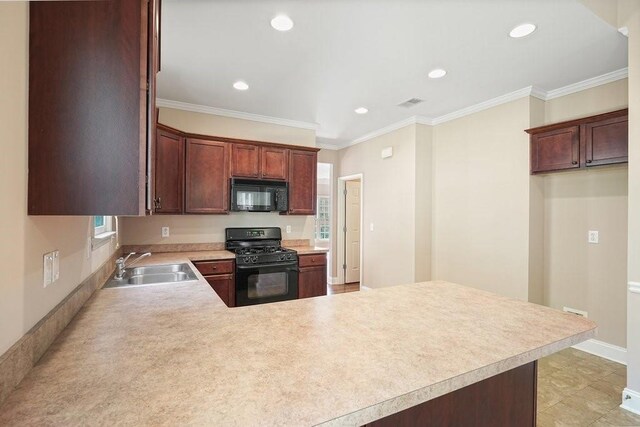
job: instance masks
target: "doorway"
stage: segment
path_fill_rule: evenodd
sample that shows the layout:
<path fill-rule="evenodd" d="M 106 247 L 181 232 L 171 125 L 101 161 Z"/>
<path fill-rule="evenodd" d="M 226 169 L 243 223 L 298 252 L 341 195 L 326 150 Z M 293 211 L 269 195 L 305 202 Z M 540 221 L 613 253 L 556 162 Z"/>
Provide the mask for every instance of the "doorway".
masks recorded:
<path fill-rule="evenodd" d="M 337 253 L 339 283 L 344 285 L 345 290 L 359 290 L 363 283 L 363 268 L 362 264 L 363 244 L 363 174 L 358 174 L 338 178 L 338 221 L 337 234 L 338 238 Z"/>

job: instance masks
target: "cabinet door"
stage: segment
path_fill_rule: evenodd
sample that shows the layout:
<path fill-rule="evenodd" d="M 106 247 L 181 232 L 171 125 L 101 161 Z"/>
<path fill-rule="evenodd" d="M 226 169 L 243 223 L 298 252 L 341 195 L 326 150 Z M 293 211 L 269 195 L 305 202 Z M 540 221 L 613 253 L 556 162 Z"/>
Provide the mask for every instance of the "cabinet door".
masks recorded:
<path fill-rule="evenodd" d="M 570 127 L 531 135 L 531 172 L 535 173 L 576 168 L 580 168 L 579 137 L 579 126 Z"/>
<path fill-rule="evenodd" d="M 316 209 L 316 190 L 317 184 L 316 180 L 317 162 L 317 152 L 297 150 L 290 150 L 289 175 L 289 214 L 302 215 L 315 215 Z"/>
<path fill-rule="evenodd" d="M 228 307 L 235 307 L 235 291 L 234 274 L 226 274 L 224 275 L 204 276 L 209 284 Z"/>
<path fill-rule="evenodd" d="M 249 144 L 233 143 L 231 145 L 232 149 L 231 158 L 231 176 L 236 177 L 259 178 L 260 160 L 260 146 Z"/>
<path fill-rule="evenodd" d="M 261 166 L 260 170 L 262 178 L 269 179 L 273 179 L 286 180 L 288 173 L 288 150 L 283 148 L 261 147 Z"/>
<path fill-rule="evenodd" d="M 326 266 L 320 266 L 318 267 L 312 267 L 300 268 L 298 288 L 298 299 L 318 296 L 327 295 L 327 281 Z"/>
<path fill-rule="evenodd" d="M 586 166 L 593 166 L 628 162 L 628 116 L 609 119 L 584 125 L 584 129 L 586 149 Z"/>
<path fill-rule="evenodd" d="M 179 136 L 163 130 L 158 130 L 156 134 L 155 161 L 155 168 L 154 172 L 155 180 L 155 188 L 154 207 L 156 213 L 166 213 L 179 214 L 183 212 L 184 196 L 183 198 L 184 176 L 184 139 Z"/>
<path fill-rule="evenodd" d="M 214 141 L 192 139 L 188 139 L 186 143 L 186 190 L 185 213 L 228 213 L 228 181 L 229 177 L 228 170 L 229 149 L 227 143 Z"/>
<path fill-rule="evenodd" d="M 152 145 L 155 128 L 153 110 L 155 71 L 148 64 L 156 62 L 154 48 L 148 44 L 149 28 L 156 28 L 155 15 L 149 15 L 148 8 L 155 8 L 156 1 L 117 0 L 112 1 L 34 2 L 29 5 L 29 106 L 28 215 L 144 215 L 146 210 L 148 167 L 147 146 Z"/>

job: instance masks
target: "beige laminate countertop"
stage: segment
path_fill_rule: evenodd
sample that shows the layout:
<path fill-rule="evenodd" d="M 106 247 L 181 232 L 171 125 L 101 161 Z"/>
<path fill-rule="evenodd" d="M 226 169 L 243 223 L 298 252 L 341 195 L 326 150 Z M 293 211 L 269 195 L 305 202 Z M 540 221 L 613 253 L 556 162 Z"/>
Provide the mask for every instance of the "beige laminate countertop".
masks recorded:
<path fill-rule="evenodd" d="M 285 248 L 294 250 L 296 251 L 298 255 L 319 254 L 323 254 L 328 252 L 328 249 L 326 248 L 317 247 L 313 246 L 285 246 Z"/>
<path fill-rule="evenodd" d="M 594 336 L 595 324 L 587 319 L 447 282 L 431 282 L 239 308 L 227 308 L 200 275 L 198 282 L 131 288 L 99 289 L 0 409 L 0 425 L 314 425 L 359 425 L 415 405 L 534 360 Z M 186 261 L 201 254 L 156 254 L 144 260 L 146 264 Z"/>

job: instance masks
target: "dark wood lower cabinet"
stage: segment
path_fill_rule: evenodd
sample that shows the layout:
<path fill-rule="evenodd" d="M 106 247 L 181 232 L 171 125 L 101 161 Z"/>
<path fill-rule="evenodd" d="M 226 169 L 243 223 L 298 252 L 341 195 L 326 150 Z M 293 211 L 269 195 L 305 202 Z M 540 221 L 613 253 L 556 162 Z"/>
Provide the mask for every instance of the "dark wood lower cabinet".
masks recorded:
<path fill-rule="evenodd" d="M 367 424 L 368 427 L 398 427 L 421 426 L 443 427 L 447 426 L 456 427 L 466 427 L 470 426 L 481 427 L 534 427 L 536 423 L 536 412 L 537 360 L 530 363 L 468 386 L 413 407 Z"/>
<path fill-rule="evenodd" d="M 204 277 L 212 288 L 228 307 L 235 307 L 235 262 L 232 260 L 221 260 L 217 261 L 199 261 L 192 263 Z"/>
<path fill-rule="evenodd" d="M 299 255 L 299 268 L 298 299 L 327 295 L 327 277 L 326 254 L 314 254 L 312 255 Z"/>

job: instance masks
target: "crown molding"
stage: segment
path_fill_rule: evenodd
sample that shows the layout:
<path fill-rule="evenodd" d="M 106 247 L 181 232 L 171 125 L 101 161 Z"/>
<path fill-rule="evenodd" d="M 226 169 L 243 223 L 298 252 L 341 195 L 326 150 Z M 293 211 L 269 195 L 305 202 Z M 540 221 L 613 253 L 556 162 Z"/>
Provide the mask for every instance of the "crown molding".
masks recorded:
<path fill-rule="evenodd" d="M 344 147 L 341 145 L 336 144 L 336 145 L 327 144 L 321 143 L 316 143 L 316 148 L 331 150 L 337 151 Z"/>
<path fill-rule="evenodd" d="M 318 130 L 318 124 L 292 120 L 237 111 L 189 103 L 158 98 L 156 101 L 156 106 L 160 107 L 207 114 L 246 120 L 279 125 L 310 130 Z"/>
<path fill-rule="evenodd" d="M 444 115 L 431 120 L 433 125 L 437 125 L 488 109 L 525 97 L 530 96 L 534 93 L 539 96 L 540 92 L 539 90 L 534 90 L 533 86 L 529 86 L 488 100 Z"/>
<path fill-rule="evenodd" d="M 628 69 L 626 66 L 625 68 L 611 72 L 595 77 L 583 80 L 579 82 L 565 86 L 560 88 L 547 91 L 545 100 L 548 100 L 564 96 L 588 89 L 623 79 L 628 77 Z"/>

